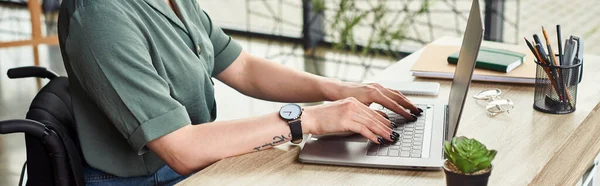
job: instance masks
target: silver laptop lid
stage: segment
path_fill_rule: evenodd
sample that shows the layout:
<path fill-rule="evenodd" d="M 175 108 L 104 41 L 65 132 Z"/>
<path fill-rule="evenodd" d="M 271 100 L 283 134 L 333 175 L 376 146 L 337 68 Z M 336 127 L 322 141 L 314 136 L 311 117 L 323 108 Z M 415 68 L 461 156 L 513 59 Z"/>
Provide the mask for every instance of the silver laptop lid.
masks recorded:
<path fill-rule="evenodd" d="M 448 121 L 448 130 L 446 136 L 446 140 L 451 140 L 456 134 L 463 108 L 471 80 L 476 60 L 483 36 L 484 29 L 478 0 L 473 0 L 472 6 L 469 15 L 465 32 L 463 38 L 462 45 L 460 50 L 458 62 L 455 71 L 450 93 L 448 105 L 449 120 Z"/>

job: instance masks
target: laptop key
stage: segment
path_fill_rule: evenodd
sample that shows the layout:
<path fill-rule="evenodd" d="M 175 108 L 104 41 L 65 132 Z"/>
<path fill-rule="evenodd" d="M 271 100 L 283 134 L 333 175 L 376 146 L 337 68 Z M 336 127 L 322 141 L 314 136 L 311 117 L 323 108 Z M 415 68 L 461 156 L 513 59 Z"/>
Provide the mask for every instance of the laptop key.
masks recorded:
<path fill-rule="evenodd" d="M 387 156 L 388 150 L 388 148 L 380 148 L 378 152 L 377 153 L 378 156 Z"/>
<path fill-rule="evenodd" d="M 415 141 L 414 140 L 413 145 L 418 146 L 422 145 L 424 143 L 421 141 Z"/>
<path fill-rule="evenodd" d="M 413 141 L 423 141 L 423 138 L 414 138 Z"/>
<path fill-rule="evenodd" d="M 400 157 L 409 157 L 410 155 L 410 153 L 405 151 L 401 151 L 400 153 Z"/>
<path fill-rule="evenodd" d="M 398 157 L 400 152 L 399 150 L 389 150 L 389 151 L 388 155 L 394 157 Z"/>
<path fill-rule="evenodd" d="M 404 151 L 408 152 L 412 150 L 411 149 L 410 147 L 403 147 L 405 146 L 401 147 L 401 150 Z"/>
<path fill-rule="evenodd" d="M 373 152 L 377 152 L 378 151 L 380 147 L 377 145 L 372 145 L 368 147 L 367 151 Z"/>
<path fill-rule="evenodd" d="M 402 143 L 402 146 L 405 147 L 410 147 L 413 146 L 409 143 Z"/>
<path fill-rule="evenodd" d="M 371 152 L 369 151 L 368 150 L 366 155 L 369 156 L 377 156 L 377 151 Z"/>
<path fill-rule="evenodd" d="M 424 134 L 415 134 L 414 137 L 417 138 L 423 138 Z"/>
<path fill-rule="evenodd" d="M 410 154 L 421 154 L 421 150 L 412 150 L 412 153 Z"/>
<path fill-rule="evenodd" d="M 413 149 L 416 150 L 422 150 L 422 146 L 413 146 Z"/>
<path fill-rule="evenodd" d="M 419 130 L 415 131 L 415 134 L 422 134 L 425 132 L 422 130 Z"/>
<path fill-rule="evenodd" d="M 399 150 L 400 148 L 400 146 L 398 145 L 393 145 L 395 146 L 391 146 L 390 149 L 391 150 Z"/>
<path fill-rule="evenodd" d="M 420 152 L 419 154 L 411 153 L 410 156 L 412 158 L 420 158 L 421 156 Z"/>

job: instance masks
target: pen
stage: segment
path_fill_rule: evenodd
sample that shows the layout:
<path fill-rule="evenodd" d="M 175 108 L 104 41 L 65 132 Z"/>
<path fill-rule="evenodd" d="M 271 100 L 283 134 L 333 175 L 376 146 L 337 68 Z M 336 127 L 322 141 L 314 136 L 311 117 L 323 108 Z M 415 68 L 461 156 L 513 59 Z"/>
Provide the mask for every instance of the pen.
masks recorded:
<path fill-rule="evenodd" d="M 570 39 L 565 40 L 564 49 L 562 60 L 563 60 L 563 64 L 561 65 L 574 65 L 573 61 L 575 57 L 576 52 L 575 50 L 577 45 L 575 39 L 574 41 L 573 37 L 568 38 Z"/>
<path fill-rule="evenodd" d="M 563 49 L 561 35 L 561 29 L 560 25 L 556 25 L 558 44 L 558 48 L 559 62 L 560 65 L 563 65 L 564 61 L 563 56 Z"/>
<path fill-rule="evenodd" d="M 566 101 L 570 104 L 571 101 L 570 96 L 567 92 L 567 88 L 562 78 L 560 69 L 557 69 L 556 66 L 560 66 L 559 65 L 553 51 L 552 52 L 551 44 L 546 31 L 542 25 L 542 30 L 544 37 L 545 38 L 549 54 L 550 63 L 552 63 L 551 69 L 553 67 L 552 71 L 558 71 L 558 73 L 555 73 L 557 79 L 556 79 L 558 86 L 558 87 L 562 93 L 562 97 L 565 98 L 566 96 L 567 100 Z"/>
<path fill-rule="evenodd" d="M 543 45 L 543 44 L 540 39 L 538 35 L 536 34 L 533 35 L 534 40 L 534 44 L 538 44 Z M 543 48 L 542 47 L 540 51 L 538 48 L 538 52 L 540 52 L 540 56 L 541 54 L 543 58 L 546 59 L 547 59 L 547 56 L 544 54 L 541 53 L 545 53 Z"/>
<path fill-rule="evenodd" d="M 564 65 L 569 66 L 577 64 L 574 61 L 576 53 L 576 48 L 577 44 L 575 40 L 571 37 L 571 38 L 565 41 L 564 49 L 563 64 Z M 574 69 L 569 71 L 573 74 L 571 74 L 566 78 L 570 85 L 572 85 L 576 84 L 579 77 L 577 76 L 578 72 L 578 69 Z M 574 68 L 578 68 L 580 67 L 576 67 Z"/>
<path fill-rule="evenodd" d="M 524 36 L 524 41 L 525 39 L 526 43 L 534 55 L 540 63 L 545 64 L 546 64 L 545 60 L 541 56 L 541 55 L 531 43 L 532 42 L 529 42 Z M 540 44 L 536 44 L 536 46 L 538 45 Z M 547 70 L 546 68 L 543 69 Z"/>
<path fill-rule="evenodd" d="M 562 98 L 559 93 L 559 90 L 556 83 L 555 79 L 553 77 L 548 67 L 542 66 L 542 68 L 545 72 L 549 78 L 553 87 L 559 96 L 559 99 L 563 99 Z M 525 37 L 524 39 L 528 46 L 537 59 L 541 64 L 546 64 L 546 63 L 540 55 L 540 54 Z M 540 46 L 539 44 L 536 45 Z"/>
<path fill-rule="evenodd" d="M 583 38 L 578 37 L 574 37 L 574 40 L 577 41 L 577 49 L 576 56 L 577 64 L 582 63 L 583 63 L 584 46 L 584 42 Z M 583 67 L 581 66 L 580 66 L 577 72 L 578 79 L 577 83 L 579 83 L 581 80 L 583 71 Z M 580 64 L 582 65 L 584 64 Z"/>
<path fill-rule="evenodd" d="M 553 66 L 549 63 L 547 56 L 549 55 L 546 54 L 544 49 L 543 48 L 541 43 L 537 43 L 539 44 L 535 44 L 535 48 L 539 54 L 540 58 L 541 58 L 540 62 L 549 66 Z"/>
<path fill-rule="evenodd" d="M 535 47 L 535 52 L 538 56 L 538 58 L 542 58 L 541 60 L 540 61 L 542 64 L 550 66 L 551 67 L 547 67 L 544 68 L 548 76 L 552 83 L 557 95 L 558 95 L 560 101 L 563 101 L 564 99 L 563 95 L 560 90 L 561 90 L 558 83 L 557 74 L 556 70 L 550 63 L 545 61 L 545 59 L 543 59 L 542 56 L 546 56 L 545 52 L 541 44 L 536 44 Z"/>
<path fill-rule="evenodd" d="M 546 69 L 547 67 L 551 73 L 547 75 L 550 77 L 551 81 L 554 80 L 556 93 L 558 96 L 561 102 L 565 100 L 561 90 L 562 90 L 559 83 L 558 74 L 556 69 L 552 63 L 548 58 L 543 58 L 542 56 L 548 56 L 545 52 L 543 47 L 541 43 L 540 44 L 536 44 L 536 48 L 539 53 L 540 57 L 542 57 L 543 59 L 543 64 L 547 65 Z"/>

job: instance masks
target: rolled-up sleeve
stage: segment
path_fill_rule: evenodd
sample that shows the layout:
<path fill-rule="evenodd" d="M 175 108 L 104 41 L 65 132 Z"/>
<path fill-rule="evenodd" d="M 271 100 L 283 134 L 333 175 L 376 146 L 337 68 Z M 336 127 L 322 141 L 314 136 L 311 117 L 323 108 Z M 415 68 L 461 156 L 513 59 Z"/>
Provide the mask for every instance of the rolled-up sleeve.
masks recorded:
<path fill-rule="evenodd" d="M 231 65 L 240 54 L 242 50 L 242 46 L 229 36 L 223 32 L 221 28 L 213 23 L 208 14 L 201 9 L 197 5 L 198 11 L 201 13 L 200 18 L 208 33 L 214 50 L 214 68 L 212 74 L 213 77 L 217 75 Z"/>
<path fill-rule="evenodd" d="M 71 20 L 69 40 L 67 40 L 66 51 L 69 57 L 71 70 L 87 94 L 105 114 L 116 128 L 127 140 L 134 150 L 141 154 L 147 151 L 146 144 L 151 141 L 191 123 L 190 118 L 184 106 L 170 96 L 170 87 L 167 81 L 160 76 L 154 67 L 154 62 L 148 51 L 149 45 L 144 39 L 145 37 L 132 20 L 128 18 L 127 12 L 109 8 L 85 7 L 88 14 L 85 18 Z"/>

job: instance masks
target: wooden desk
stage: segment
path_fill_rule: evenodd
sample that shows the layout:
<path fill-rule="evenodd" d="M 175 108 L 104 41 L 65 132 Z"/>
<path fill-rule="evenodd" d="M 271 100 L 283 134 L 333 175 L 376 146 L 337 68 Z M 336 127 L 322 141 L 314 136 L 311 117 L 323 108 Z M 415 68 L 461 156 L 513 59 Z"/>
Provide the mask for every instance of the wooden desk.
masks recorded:
<path fill-rule="evenodd" d="M 577 109 L 574 113 L 566 115 L 551 115 L 535 111 L 532 107 L 534 86 L 485 83 L 472 83 L 459 128 L 457 134 L 476 138 L 491 148 L 498 150 L 498 154 L 493 162 L 494 168 L 488 185 L 574 185 L 582 176 L 600 150 L 600 116 L 599 112 L 600 90 L 600 57 L 588 55 L 585 59 L 584 79 L 579 86 L 577 101 Z M 297 156 L 301 147 L 287 143 L 270 150 L 224 159 L 204 169 L 180 183 L 182 185 L 439 185 L 445 185 L 444 173 L 440 171 L 419 171 L 348 167 L 297 163 Z M 436 100 L 440 103 L 446 103 L 450 87 L 450 81 L 441 80 L 415 79 L 408 70 L 419 57 L 420 50 L 393 65 L 377 76 L 376 81 L 393 80 L 414 81 L 437 81 L 441 83 L 441 91 Z M 481 104 L 472 99 L 472 95 L 480 91 L 499 87 L 504 92 L 503 97 L 512 99 L 516 106 L 510 114 L 503 114 L 492 118 L 488 117 L 484 108 L 486 104 Z M 461 40 L 454 38 L 443 38 L 433 43 L 440 44 L 458 45 Z M 488 46 L 500 46 L 504 44 L 484 42 Z"/>

